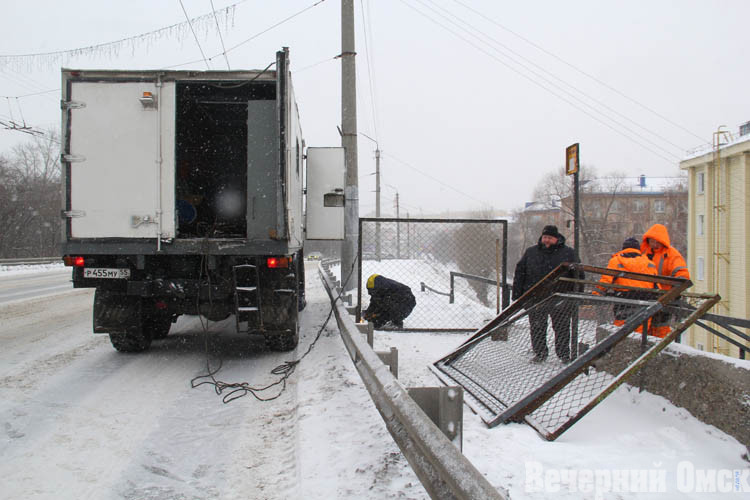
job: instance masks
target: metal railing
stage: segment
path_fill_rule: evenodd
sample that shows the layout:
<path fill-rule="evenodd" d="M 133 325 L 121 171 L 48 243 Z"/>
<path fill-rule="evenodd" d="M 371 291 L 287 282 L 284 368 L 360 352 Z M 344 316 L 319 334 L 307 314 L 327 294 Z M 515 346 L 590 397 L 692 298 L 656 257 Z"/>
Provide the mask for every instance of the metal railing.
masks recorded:
<path fill-rule="evenodd" d="M 334 309 L 341 337 L 349 354 L 389 431 L 430 496 L 436 499 L 508 499 L 507 493 L 499 491 L 484 477 L 426 415 L 369 345 L 354 323 L 344 304 L 336 299 Z M 328 268 L 330 262 L 324 261 L 318 266 L 321 279 L 332 301 L 338 297 L 340 290 Z"/>
<path fill-rule="evenodd" d="M 0 259 L 0 266 L 6 266 L 29 265 L 48 264 L 62 262 L 62 257 L 41 257 L 37 258 L 20 258 L 4 259 Z"/>

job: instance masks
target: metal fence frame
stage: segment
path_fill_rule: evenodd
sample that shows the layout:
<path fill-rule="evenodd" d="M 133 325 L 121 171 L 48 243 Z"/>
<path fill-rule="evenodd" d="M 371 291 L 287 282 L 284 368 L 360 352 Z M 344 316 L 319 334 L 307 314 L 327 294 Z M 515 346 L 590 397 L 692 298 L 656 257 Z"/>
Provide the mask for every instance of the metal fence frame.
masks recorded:
<path fill-rule="evenodd" d="M 474 345 L 492 333 L 496 326 L 538 301 L 539 297 L 548 296 L 558 279 L 581 283 L 593 283 L 564 277 L 570 270 L 612 275 L 626 275 L 647 281 L 671 285 L 671 290 L 658 292 L 659 298 L 645 309 L 629 318 L 614 334 L 579 356 L 575 351 L 571 351 L 572 362 L 550 379 L 517 402 L 506 407 L 506 411 L 487 422 L 490 427 L 506 422 L 524 420 L 548 440 L 554 440 L 587 413 L 639 369 L 649 359 L 653 357 L 702 316 L 721 298 L 717 295 L 705 294 L 690 294 L 707 300 L 699 308 L 690 310 L 688 315 L 663 339 L 645 352 L 603 389 L 600 394 L 571 417 L 569 421 L 555 431 L 550 432 L 535 422 L 530 415 L 610 349 L 623 340 L 644 321 L 660 310 L 666 309 L 692 284 L 689 280 L 622 272 L 579 264 L 561 264 L 493 320 L 486 325 L 457 349 L 432 365 L 433 370 L 445 383 L 458 383 L 441 368 L 460 356 Z M 488 394 L 472 394 L 470 388 L 464 386 L 465 391 L 479 401 Z M 614 300 L 595 296 L 586 296 L 584 300 L 597 301 L 610 301 Z M 604 287 L 623 287 L 620 285 L 608 284 Z M 555 297 L 563 297 L 569 294 L 557 293 Z M 570 293 L 570 297 L 583 298 Z"/>
<path fill-rule="evenodd" d="M 507 282 L 508 226 L 508 221 L 504 219 L 472 219 L 410 218 L 360 218 L 358 228 L 358 243 L 357 256 L 359 264 L 358 271 L 356 317 L 357 322 L 361 322 L 362 286 L 362 247 L 363 223 L 393 223 L 399 224 L 404 223 L 417 223 L 438 224 L 442 223 L 459 224 L 501 224 L 502 230 L 501 271 L 501 279 L 503 294 L 503 302 L 502 307 L 506 307 L 509 303 L 510 288 Z M 403 331 L 448 332 L 461 332 L 474 331 L 474 329 L 448 328 L 404 328 Z M 451 272 L 451 290 L 450 295 L 452 304 L 453 298 L 454 275 L 475 278 L 475 276 L 457 272 Z M 496 285 L 497 281 L 479 277 L 482 280 Z M 379 234 L 379 224 L 376 228 L 376 234 Z M 424 284 L 425 288 L 433 289 Z"/>

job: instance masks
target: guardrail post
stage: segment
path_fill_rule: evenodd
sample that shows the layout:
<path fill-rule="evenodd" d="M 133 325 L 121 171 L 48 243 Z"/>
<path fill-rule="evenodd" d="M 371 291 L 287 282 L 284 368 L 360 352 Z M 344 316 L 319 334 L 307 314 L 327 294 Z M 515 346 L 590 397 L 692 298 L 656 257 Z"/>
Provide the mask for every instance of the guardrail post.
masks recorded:
<path fill-rule="evenodd" d="M 396 378 L 398 378 L 398 352 L 396 348 L 392 347 L 391 346 L 390 351 L 376 351 L 376 353 L 383 363 L 388 366 L 392 375 Z"/>
<path fill-rule="evenodd" d="M 462 450 L 463 404 L 463 388 L 459 386 L 450 386 L 446 387 L 418 387 L 406 389 L 409 395 L 452 443 L 460 450 Z"/>
<path fill-rule="evenodd" d="M 367 338 L 367 342 L 371 348 L 373 347 L 374 335 L 374 327 L 372 323 L 368 322 L 364 323 L 354 323 L 358 329 L 360 333 L 366 334 Z"/>

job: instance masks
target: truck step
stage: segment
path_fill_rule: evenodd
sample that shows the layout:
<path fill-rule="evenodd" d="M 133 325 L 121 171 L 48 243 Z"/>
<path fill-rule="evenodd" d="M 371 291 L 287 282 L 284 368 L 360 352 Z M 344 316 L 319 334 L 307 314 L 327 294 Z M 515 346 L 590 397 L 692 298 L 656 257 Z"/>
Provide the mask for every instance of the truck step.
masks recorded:
<path fill-rule="evenodd" d="M 257 290 L 257 287 L 247 287 L 240 286 L 236 287 L 237 292 L 238 291 L 251 292 Z"/>
<path fill-rule="evenodd" d="M 255 312 L 259 310 L 259 308 L 257 307 L 239 307 L 237 310 L 240 312 Z"/>
<path fill-rule="evenodd" d="M 242 264 L 233 266 L 235 269 L 252 269 L 256 268 L 256 266 L 251 264 Z"/>

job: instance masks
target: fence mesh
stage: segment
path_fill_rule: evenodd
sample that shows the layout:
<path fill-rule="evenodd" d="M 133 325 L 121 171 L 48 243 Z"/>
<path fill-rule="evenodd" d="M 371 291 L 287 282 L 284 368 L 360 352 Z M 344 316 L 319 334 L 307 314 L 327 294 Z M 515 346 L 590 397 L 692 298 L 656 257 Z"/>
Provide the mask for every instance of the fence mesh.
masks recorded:
<path fill-rule="evenodd" d="M 510 287 L 502 285 L 507 275 L 507 222 L 503 220 L 469 219 L 452 220 L 440 219 L 374 219 L 362 218 L 360 222 L 359 257 L 360 261 L 358 321 L 370 306 L 372 299 L 366 287 L 369 276 L 376 274 L 406 285 L 411 289 L 416 304 L 401 326 L 391 323 L 381 327 L 410 331 L 475 331 L 496 316 L 501 308 L 509 302 Z"/>
<path fill-rule="evenodd" d="M 464 386 L 472 405 L 490 426 L 503 422 L 525 420 L 547 439 L 555 439 L 633 372 L 632 367 L 645 352 L 645 360 L 654 355 L 709 308 L 718 297 L 685 294 L 678 298 L 690 281 L 652 277 L 641 287 L 621 287 L 599 283 L 600 276 L 613 273 L 605 269 L 586 266 L 561 266 L 457 350 L 436 363 L 433 368 L 444 381 Z M 669 321 L 673 328 L 673 334 L 648 344 L 641 333 L 630 333 L 646 324 L 658 313 L 665 317 L 664 305 L 683 306 L 670 309 Z M 654 282 L 673 286 L 670 292 L 652 288 Z M 621 276 L 639 277 L 630 273 L 620 273 Z"/>

